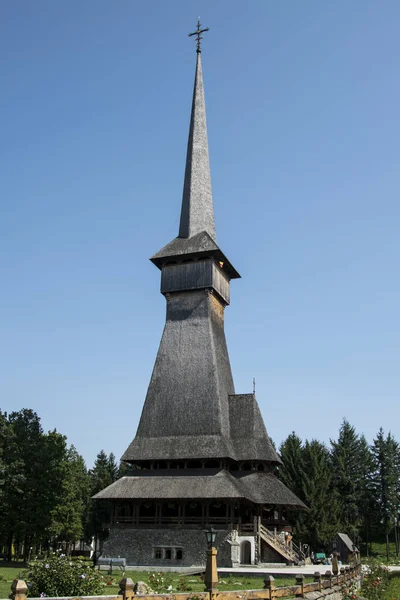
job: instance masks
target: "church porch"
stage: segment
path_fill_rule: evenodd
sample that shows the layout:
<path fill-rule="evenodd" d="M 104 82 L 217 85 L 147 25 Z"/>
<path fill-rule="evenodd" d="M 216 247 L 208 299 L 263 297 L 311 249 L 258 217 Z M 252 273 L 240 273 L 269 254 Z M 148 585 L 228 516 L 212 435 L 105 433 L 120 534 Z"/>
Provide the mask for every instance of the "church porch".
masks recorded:
<path fill-rule="evenodd" d="M 108 527 L 134 528 L 157 528 L 161 525 L 165 527 L 175 527 L 204 528 L 210 525 L 217 529 L 236 529 L 240 535 L 257 534 L 261 525 L 273 532 L 287 531 L 291 533 L 292 529 L 287 520 L 285 508 L 280 506 L 260 506 L 245 500 L 217 499 L 218 500 L 198 499 L 185 500 L 179 499 L 172 499 L 162 502 L 149 499 L 140 502 L 128 500 L 112 502 Z"/>

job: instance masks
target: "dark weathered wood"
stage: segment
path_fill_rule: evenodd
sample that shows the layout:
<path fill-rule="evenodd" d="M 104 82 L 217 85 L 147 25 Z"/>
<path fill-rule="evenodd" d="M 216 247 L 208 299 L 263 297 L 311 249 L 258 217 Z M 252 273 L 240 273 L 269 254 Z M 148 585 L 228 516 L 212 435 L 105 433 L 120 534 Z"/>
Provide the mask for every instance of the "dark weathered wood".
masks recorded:
<path fill-rule="evenodd" d="M 161 293 L 164 294 L 176 291 L 191 290 L 205 288 L 214 289 L 228 305 L 230 301 L 230 288 L 228 279 L 224 273 L 211 258 L 208 260 L 196 261 L 167 266 L 162 269 L 161 282 Z"/>

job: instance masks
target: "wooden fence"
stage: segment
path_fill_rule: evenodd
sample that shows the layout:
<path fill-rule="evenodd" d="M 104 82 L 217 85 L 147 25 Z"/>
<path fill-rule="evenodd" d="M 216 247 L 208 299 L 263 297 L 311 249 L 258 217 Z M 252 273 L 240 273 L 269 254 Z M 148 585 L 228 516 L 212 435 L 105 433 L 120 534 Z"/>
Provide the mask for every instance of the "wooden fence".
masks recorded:
<path fill-rule="evenodd" d="M 119 595 L 111 596 L 95 596 L 58 598 L 57 600 L 157 600 L 271 600 L 277 598 L 287 598 L 292 597 L 305 598 L 308 593 L 321 591 L 333 588 L 337 590 L 348 585 L 359 579 L 361 572 L 361 563 L 350 567 L 341 567 L 339 575 L 333 575 L 329 570 L 324 574 L 316 572 L 313 577 L 314 581 L 310 583 L 305 583 L 303 574 L 295 576 L 294 585 L 278 587 L 273 576 L 267 575 L 264 581 L 264 588 L 259 590 L 221 591 L 217 589 L 210 592 L 196 592 L 138 595 L 134 591 L 134 584 L 131 578 L 123 578 L 120 583 Z M 27 598 L 27 587 L 24 581 L 15 579 L 12 585 L 10 599 L 15 600 L 42 600 Z M 56 600 L 50 597 L 45 600 Z"/>

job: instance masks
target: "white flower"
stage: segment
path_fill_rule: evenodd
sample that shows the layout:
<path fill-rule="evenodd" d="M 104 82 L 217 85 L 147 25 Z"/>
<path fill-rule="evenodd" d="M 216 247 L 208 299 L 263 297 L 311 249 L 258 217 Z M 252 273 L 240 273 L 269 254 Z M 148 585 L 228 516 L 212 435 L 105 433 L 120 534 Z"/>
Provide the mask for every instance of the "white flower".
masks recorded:
<path fill-rule="evenodd" d="M 172 591 L 173 587 L 172 589 L 172 585 L 169 585 L 167 589 L 168 591 Z"/>

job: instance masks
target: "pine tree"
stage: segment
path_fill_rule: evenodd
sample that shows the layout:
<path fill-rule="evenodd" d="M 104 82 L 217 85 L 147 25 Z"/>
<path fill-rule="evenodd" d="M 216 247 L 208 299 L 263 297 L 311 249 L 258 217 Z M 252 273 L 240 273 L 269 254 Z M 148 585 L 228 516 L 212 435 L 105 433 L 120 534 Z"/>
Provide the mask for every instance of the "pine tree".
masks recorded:
<path fill-rule="evenodd" d="M 90 470 L 91 488 L 92 495 L 93 495 L 110 485 L 116 480 L 117 474 L 117 467 L 114 455 L 111 453 L 109 457 L 102 449 L 98 454 L 95 461 L 93 469 Z"/>
<path fill-rule="evenodd" d="M 400 476 L 400 450 L 398 442 L 394 439 L 390 432 L 385 439 L 383 428 L 380 428 L 376 438 L 373 442 L 372 449 L 374 464 L 373 482 L 375 497 L 378 507 L 379 514 L 386 540 L 386 546 L 387 560 L 389 560 L 389 535 L 397 523 L 400 500 L 399 480 Z"/>
<path fill-rule="evenodd" d="M 110 475 L 112 482 L 116 481 L 118 477 L 118 465 L 114 454 L 112 453 L 111 452 L 108 458 L 108 467 Z"/>
<path fill-rule="evenodd" d="M 371 538 L 371 534 L 373 525 L 379 522 L 378 507 L 374 492 L 374 482 L 373 484 L 374 475 L 373 456 L 369 445 L 364 435 L 360 436 L 360 458 L 361 476 L 360 487 L 359 510 L 361 517 L 361 527 L 366 545 L 366 551 L 368 557 Z M 360 539 L 355 542 L 360 544 Z"/>
<path fill-rule="evenodd" d="M 363 509 L 365 509 L 365 495 L 368 489 L 368 472 L 370 468 L 370 459 L 368 447 L 365 442 L 356 432 L 354 427 L 350 425 L 348 421 L 344 419 L 339 431 L 338 441 L 331 440 L 331 459 L 333 486 L 337 492 L 340 528 L 358 543 L 359 533 L 363 523 Z"/>
<path fill-rule="evenodd" d="M 118 477 L 118 468 L 114 454 L 112 453 L 108 456 L 102 449 L 98 454 L 93 469 L 89 470 L 91 494 L 92 496 L 113 483 Z M 100 542 L 105 539 L 106 533 L 104 529 L 104 524 L 109 522 L 111 509 L 110 503 L 106 501 L 92 501 L 89 510 L 88 521 L 85 534 L 88 539 L 94 536 L 96 549 L 98 545 L 98 539 Z"/>
<path fill-rule="evenodd" d="M 279 449 L 280 456 L 283 463 L 278 469 L 277 475 L 286 486 L 297 496 L 304 501 L 304 463 L 303 454 L 304 450 L 302 440 L 293 431 L 281 445 Z M 305 523 L 306 519 L 306 514 L 302 511 L 289 511 L 288 516 L 289 520 L 294 525 L 296 536 L 299 540 L 306 541 L 308 538 L 308 530 Z"/>
<path fill-rule="evenodd" d="M 279 477 L 291 491 L 297 495 L 301 494 L 303 490 L 302 484 L 303 472 L 304 468 L 303 461 L 303 447 L 302 440 L 293 431 L 281 445 L 279 450 L 283 465 L 279 467 Z"/>
<path fill-rule="evenodd" d="M 303 453 L 304 474 L 302 483 L 303 489 L 302 498 L 309 509 L 305 519 L 310 544 L 313 549 L 326 548 L 330 545 L 337 531 L 338 521 L 338 511 L 337 498 L 332 483 L 332 476 L 329 458 L 329 452 L 326 446 L 317 440 L 313 440 L 310 442 L 306 441 Z"/>
<path fill-rule="evenodd" d="M 303 444 L 300 438 L 293 432 L 281 445 L 280 450 L 283 466 L 279 468 L 279 476 L 282 480 L 308 507 L 308 512 L 293 512 L 290 519 L 294 519 L 297 537 L 304 543 L 309 543 L 314 551 L 328 546 L 332 540 L 337 530 L 337 516 L 338 512 L 337 499 L 332 483 L 332 477 L 329 459 L 329 452 L 325 445 L 315 440 L 307 441 Z"/>

